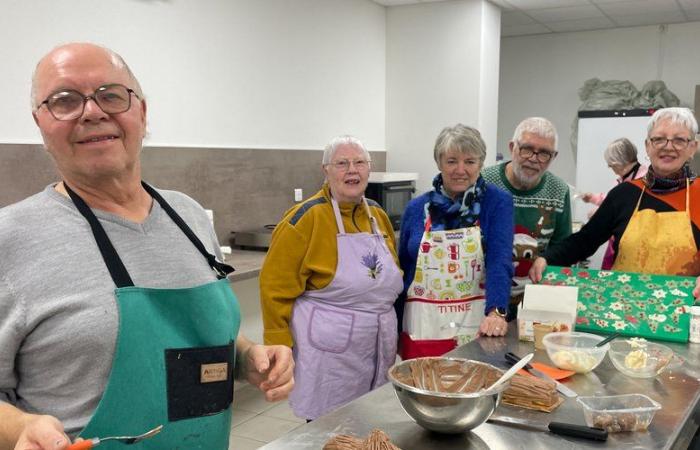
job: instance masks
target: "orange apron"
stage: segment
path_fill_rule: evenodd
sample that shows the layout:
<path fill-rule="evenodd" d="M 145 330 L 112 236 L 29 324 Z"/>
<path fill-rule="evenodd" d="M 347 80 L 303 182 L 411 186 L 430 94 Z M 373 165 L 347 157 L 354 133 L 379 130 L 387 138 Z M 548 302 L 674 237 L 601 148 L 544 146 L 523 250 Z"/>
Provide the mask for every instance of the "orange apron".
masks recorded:
<path fill-rule="evenodd" d="M 690 188 L 688 180 L 686 186 L 686 206 L 685 211 L 664 212 L 657 212 L 650 209 L 638 210 L 645 190 L 644 186 L 634 212 L 621 238 L 618 249 L 618 255 L 612 268 L 616 271 L 639 272 L 654 274 L 677 275 L 699 275 L 692 269 L 697 249 L 693 234 L 689 206 L 689 194 Z"/>

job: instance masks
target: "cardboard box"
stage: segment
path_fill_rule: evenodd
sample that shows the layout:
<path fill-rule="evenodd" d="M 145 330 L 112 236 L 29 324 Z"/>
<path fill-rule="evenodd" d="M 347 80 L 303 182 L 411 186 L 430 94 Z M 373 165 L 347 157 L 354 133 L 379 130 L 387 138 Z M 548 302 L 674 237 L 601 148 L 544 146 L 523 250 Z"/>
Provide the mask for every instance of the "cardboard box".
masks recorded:
<path fill-rule="evenodd" d="M 578 298 L 578 288 L 570 286 L 556 286 L 527 284 L 525 289 L 523 302 L 518 312 L 518 321 L 519 341 L 534 341 L 533 324 L 542 323 L 552 325 L 555 331 L 573 331 L 575 323 Z"/>

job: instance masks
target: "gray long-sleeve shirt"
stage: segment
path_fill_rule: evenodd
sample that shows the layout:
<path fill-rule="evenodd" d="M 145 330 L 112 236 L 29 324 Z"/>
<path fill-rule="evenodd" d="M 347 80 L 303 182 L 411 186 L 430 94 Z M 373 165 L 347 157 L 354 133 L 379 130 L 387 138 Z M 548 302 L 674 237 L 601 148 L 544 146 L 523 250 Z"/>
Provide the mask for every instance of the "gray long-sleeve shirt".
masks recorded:
<path fill-rule="evenodd" d="M 115 286 L 102 259 L 88 224 L 69 199 L 48 186 L 44 191 L 0 210 L 0 401 L 6 401 L 27 412 L 53 415 L 63 422 L 68 434 L 75 435 L 86 425 L 100 400 L 111 369 L 118 327 L 118 312 L 114 292 Z M 215 276 L 204 258 L 155 200 L 149 215 L 143 223 L 138 224 L 102 211 L 94 210 L 130 274 L 136 286 L 163 288 L 189 287 L 214 281 Z M 199 237 L 209 252 L 220 256 L 217 239 L 203 208 L 187 195 L 172 191 L 159 191 Z"/>

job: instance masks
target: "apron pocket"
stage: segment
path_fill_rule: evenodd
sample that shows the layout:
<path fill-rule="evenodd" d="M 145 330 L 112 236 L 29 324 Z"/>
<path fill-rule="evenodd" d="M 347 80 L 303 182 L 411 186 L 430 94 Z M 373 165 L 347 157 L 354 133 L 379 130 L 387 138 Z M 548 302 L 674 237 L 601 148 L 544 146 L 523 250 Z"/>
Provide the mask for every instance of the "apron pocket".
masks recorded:
<path fill-rule="evenodd" d="M 309 341 L 314 348 L 324 351 L 335 353 L 342 353 L 346 351 L 349 346 L 354 326 L 355 315 L 353 313 L 336 311 L 314 306 L 311 316 L 309 329 L 308 333 Z"/>
<path fill-rule="evenodd" d="M 165 357 L 167 385 L 168 420 L 173 421 L 216 414 L 228 408 L 233 399 L 233 372 L 235 360 L 235 344 L 233 340 L 229 345 L 219 346 L 176 349 L 165 349 Z"/>

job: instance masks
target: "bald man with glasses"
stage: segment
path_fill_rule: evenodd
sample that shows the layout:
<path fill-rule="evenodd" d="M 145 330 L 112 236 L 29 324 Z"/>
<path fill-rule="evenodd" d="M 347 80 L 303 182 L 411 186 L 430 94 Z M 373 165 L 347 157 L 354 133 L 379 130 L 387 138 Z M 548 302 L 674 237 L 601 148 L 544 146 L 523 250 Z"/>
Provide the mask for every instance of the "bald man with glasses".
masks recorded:
<path fill-rule="evenodd" d="M 554 126 L 549 120 L 538 117 L 531 117 L 524 120 L 516 127 L 513 138 L 509 143 L 512 160 L 481 170 L 485 180 L 511 193 L 513 197 L 515 217 L 514 249 L 513 253 L 515 274 L 512 283 L 509 319 L 514 318 L 517 311 L 516 306 L 521 300 L 525 285 L 530 282 L 528 275 L 529 270 L 536 257 L 542 254 L 551 243 L 560 242 L 571 234 L 571 205 L 568 185 L 560 178 L 548 171 L 550 165 L 557 155 L 557 132 Z"/>
<path fill-rule="evenodd" d="M 284 399 L 293 388 L 293 361 L 289 347 L 256 345 L 239 333 L 241 314 L 226 275 L 234 270 L 223 262 L 215 233 L 203 208 L 184 193 L 156 189 L 141 180 L 140 154 L 146 129 L 146 102 L 139 83 L 122 58 L 111 50 L 91 44 L 77 43 L 56 47 L 38 63 L 32 83 L 33 116 L 62 180 L 46 187 L 42 192 L 0 211 L 0 414 L 0 450 L 66 450 L 77 437 L 136 436 L 161 426 L 159 433 L 137 448 L 227 449 L 231 425 L 234 374 L 263 390 L 268 400 Z M 112 440 L 104 448 L 118 448 Z"/>

